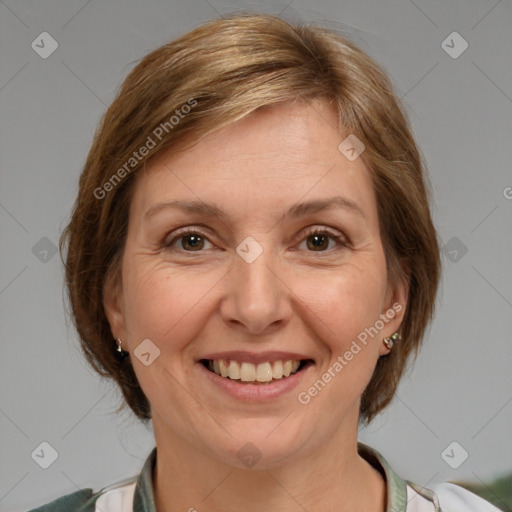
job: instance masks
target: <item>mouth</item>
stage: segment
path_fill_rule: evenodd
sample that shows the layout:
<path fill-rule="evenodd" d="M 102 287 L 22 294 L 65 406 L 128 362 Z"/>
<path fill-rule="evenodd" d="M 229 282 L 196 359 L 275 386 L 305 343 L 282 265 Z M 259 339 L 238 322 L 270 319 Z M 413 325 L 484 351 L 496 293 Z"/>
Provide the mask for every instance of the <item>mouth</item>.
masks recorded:
<path fill-rule="evenodd" d="M 258 364 L 246 361 L 240 361 L 225 359 L 201 359 L 199 362 L 208 370 L 220 377 L 242 384 L 269 384 L 274 382 L 283 381 L 314 364 L 313 359 L 291 360 L 279 360 L 262 362 Z"/>

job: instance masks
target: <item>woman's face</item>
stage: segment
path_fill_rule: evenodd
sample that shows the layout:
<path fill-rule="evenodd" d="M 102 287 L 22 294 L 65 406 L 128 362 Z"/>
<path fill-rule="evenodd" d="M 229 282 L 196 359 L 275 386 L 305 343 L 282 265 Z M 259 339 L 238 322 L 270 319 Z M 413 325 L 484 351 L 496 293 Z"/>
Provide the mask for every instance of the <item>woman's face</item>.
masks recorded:
<path fill-rule="evenodd" d="M 305 456 L 331 443 L 356 439 L 360 397 L 370 379 L 379 356 L 388 353 L 382 340 L 398 329 L 404 313 L 405 286 L 390 288 L 387 284 L 385 257 L 379 231 L 377 207 L 369 173 L 361 158 L 349 159 L 337 148 L 349 133 L 339 136 L 337 114 L 322 100 L 305 105 L 285 103 L 254 114 L 210 136 L 182 154 L 160 154 L 136 180 L 122 269 L 122 288 L 108 292 L 105 303 L 113 334 L 121 338 L 130 355 L 138 380 L 151 404 L 156 443 L 171 439 L 230 464 L 244 468 L 244 454 L 252 450 L 264 456 L 257 467 L 268 467 Z M 286 361 L 300 361 L 299 372 L 279 379 L 281 368 L 291 367 Z M 232 378 L 215 375 L 225 363 Z"/>

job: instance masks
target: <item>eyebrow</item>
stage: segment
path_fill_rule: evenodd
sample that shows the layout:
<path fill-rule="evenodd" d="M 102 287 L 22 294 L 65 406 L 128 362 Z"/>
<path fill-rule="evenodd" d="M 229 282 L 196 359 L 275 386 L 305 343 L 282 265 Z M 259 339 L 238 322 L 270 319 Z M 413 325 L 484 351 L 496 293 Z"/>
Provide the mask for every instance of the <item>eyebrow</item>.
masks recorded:
<path fill-rule="evenodd" d="M 284 218 L 295 218 L 331 209 L 335 207 L 347 210 L 366 218 L 365 214 L 358 204 L 347 198 L 340 196 L 336 196 L 328 198 L 299 203 L 293 206 L 285 213 Z M 198 201 L 190 201 L 174 200 L 156 204 L 150 207 L 144 214 L 144 219 L 147 220 L 162 210 L 167 209 L 177 209 L 191 213 L 217 217 L 221 220 L 227 220 L 228 214 L 215 204 Z"/>

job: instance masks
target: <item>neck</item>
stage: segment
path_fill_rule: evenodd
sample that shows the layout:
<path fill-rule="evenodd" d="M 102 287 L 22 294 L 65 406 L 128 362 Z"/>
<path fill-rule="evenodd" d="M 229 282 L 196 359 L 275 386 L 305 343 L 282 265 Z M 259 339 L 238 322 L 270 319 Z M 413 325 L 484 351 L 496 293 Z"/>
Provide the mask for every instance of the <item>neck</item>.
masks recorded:
<path fill-rule="evenodd" d="M 345 512 L 357 510 L 384 512 L 386 508 L 386 487 L 382 474 L 357 454 L 357 425 L 349 437 L 336 434 L 327 442 L 308 450 L 301 450 L 293 460 L 264 469 L 241 469 L 226 463 L 171 433 L 162 430 L 154 423 L 157 446 L 157 459 L 153 482 L 156 508 L 158 512 L 198 511 L 227 512 L 243 510 L 247 512 L 258 512 L 264 509 L 290 512 L 300 510 L 331 512 Z"/>

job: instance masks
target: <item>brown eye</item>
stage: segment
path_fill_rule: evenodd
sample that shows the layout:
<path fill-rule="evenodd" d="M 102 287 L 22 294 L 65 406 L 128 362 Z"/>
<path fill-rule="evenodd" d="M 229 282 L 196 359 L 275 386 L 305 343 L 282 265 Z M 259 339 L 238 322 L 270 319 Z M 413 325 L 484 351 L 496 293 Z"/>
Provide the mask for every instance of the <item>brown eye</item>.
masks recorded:
<path fill-rule="evenodd" d="M 344 236 L 325 230 L 321 230 L 317 228 L 314 228 L 306 233 L 305 242 L 306 240 L 307 249 L 313 252 L 328 252 L 332 249 L 334 249 L 347 246 L 347 243 L 343 237 Z M 335 240 L 335 248 L 329 249 L 329 240 Z"/>
<path fill-rule="evenodd" d="M 321 250 L 328 247 L 329 243 L 329 237 L 323 234 L 317 234 L 313 235 L 310 235 L 307 239 L 308 241 L 308 248 L 315 251 L 319 249 Z M 309 241 L 310 241 L 312 242 L 310 244 Z"/>
<path fill-rule="evenodd" d="M 196 234 L 190 234 L 179 238 L 182 240 L 182 248 L 186 250 L 190 247 L 192 251 L 193 250 L 202 249 L 204 245 L 204 241 L 203 237 L 199 236 Z"/>
<path fill-rule="evenodd" d="M 177 232 L 173 238 L 169 241 L 165 240 L 162 245 L 165 249 L 189 252 L 200 252 L 204 249 L 205 243 L 208 239 L 199 231 L 190 229 L 186 229 Z M 180 241 L 181 241 L 177 247 L 173 247 Z"/>
<path fill-rule="evenodd" d="M 184 252 L 202 252 L 205 247 L 205 243 L 211 243 L 206 236 L 196 229 L 185 228 L 173 234 L 174 235 L 169 241 L 166 237 L 161 247 L 171 251 Z M 306 249 L 311 252 L 329 252 L 333 250 L 349 246 L 343 235 L 337 234 L 324 229 L 313 228 L 305 234 Z M 330 241 L 335 241 L 334 247 L 329 247 Z"/>

